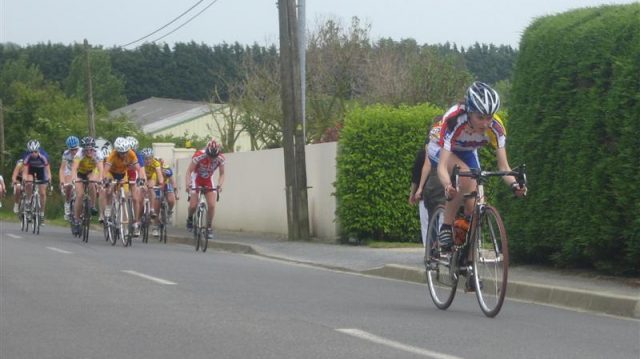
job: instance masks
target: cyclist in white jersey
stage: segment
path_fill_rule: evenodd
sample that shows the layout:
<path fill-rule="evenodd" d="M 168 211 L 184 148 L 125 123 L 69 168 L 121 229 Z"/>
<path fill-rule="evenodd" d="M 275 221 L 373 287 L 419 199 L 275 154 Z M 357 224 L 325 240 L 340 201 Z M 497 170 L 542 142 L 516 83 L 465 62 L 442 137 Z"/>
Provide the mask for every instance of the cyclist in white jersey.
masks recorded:
<path fill-rule="evenodd" d="M 70 202 L 72 194 L 71 181 L 71 171 L 74 157 L 78 154 L 81 154 L 80 142 L 77 136 L 69 136 L 65 141 L 67 149 L 63 152 L 59 172 L 59 181 L 62 195 L 65 197 L 64 208 L 64 220 L 70 220 Z"/>
<path fill-rule="evenodd" d="M 452 199 L 445 204 L 445 214 L 439 237 L 439 241 L 442 249 L 447 250 L 451 248 L 453 241 L 451 227 L 458 209 L 463 203 L 463 194 L 473 191 L 476 184 L 474 180 L 463 176 L 459 180 L 459 188 L 455 188 L 451 182 L 450 175 L 455 165 L 459 166 L 461 171 L 467 171 L 471 168 L 480 168 L 477 153 L 477 149 L 490 143 L 491 139 L 487 132 L 495 137 L 497 147 L 496 152 L 497 165 L 500 171 L 510 171 L 506 150 L 506 136 L 503 125 L 494 117 L 500 106 L 499 94 L 487 84 L 480 82 L 475 82 L 467 89 L 464 104 L 452 107 L 444 116 L 444 123 L 441 131 L 439 144 L 441 148 L 439 152 L 437 172 L 447 197 Z M 512 176 L 504 176 L 504 181 L 509 185 L 516 196 L 521 197 L 526 194 L 527 188 L 518 186 L 516 179 Z M 473 209 L 473 202 L 470 200 L 465 203 L 465 215 L 470 215 Z"/>

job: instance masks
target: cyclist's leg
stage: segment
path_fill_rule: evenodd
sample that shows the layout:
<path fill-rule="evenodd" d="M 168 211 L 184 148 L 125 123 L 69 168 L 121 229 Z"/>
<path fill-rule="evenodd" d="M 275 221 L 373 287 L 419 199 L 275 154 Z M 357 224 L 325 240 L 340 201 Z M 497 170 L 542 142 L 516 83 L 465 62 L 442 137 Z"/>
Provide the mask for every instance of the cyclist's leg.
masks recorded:
<path fill-rule="evenodd" d="M 22 179 L 20 177 L 19 182 L 14 184 L 13 188 L 14 194 L 14 213 L 18 214 L 19 209 L 22 191 L 23 189 L 21 183 L 20 183 Z"/>
<path fill-rule="evenodd" d="M 459 177 L 459 187 L 458 192 L 451 201 L 448 201 L 445 205 L 445 209 L 444 224 L 451 225 L 455 218 L 456 213 L 462 204 L 464 199 L 463 195 L 472 191 L 476 188 L 475 180 L 465 177 Z M 469 171 L 470 165 L 475 167 L 473 161 L 468 158 L 464 158 L 464 160 L 459 157 L 460 153 L 453 152 L 449 157 L 447 165 L 448 172 L 452 174 L 454 165 L 460 166 L 460 172 Z M 469 208 L 465 207 L 465 213 L 470 215 L 473 209 L 472 204 Z"/>
<path fill-rule="evenodd" d="M 79 181 L 77 181 L 75 187 L 76 185 L 76 200 L 74 206 L 74 223 L 79 223 L 83 202 L 83 197 L 85 189 L 84 183 Z M 79 174 L 78 178 L 82 178 L 83 177 Z"/>

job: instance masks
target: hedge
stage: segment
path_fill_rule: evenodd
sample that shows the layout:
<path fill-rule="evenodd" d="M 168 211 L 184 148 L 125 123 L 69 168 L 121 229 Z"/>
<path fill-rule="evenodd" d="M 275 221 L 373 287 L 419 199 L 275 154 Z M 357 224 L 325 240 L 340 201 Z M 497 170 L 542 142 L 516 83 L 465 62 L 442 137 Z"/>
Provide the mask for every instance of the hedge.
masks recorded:
<path fill-rule="evenodd" d="M 527 28 L 521 39 L 520 52 L 515 69 L 511 96 L 509 149 L 511 157 L 527 162 L 530 192 L 526 201 L 513 201 L 504 196 L 500 200 L 510 236 L 511 250 L 517 261 L 555 264 L 559 266 L 588 267 L 616 274 L 640 274 L 640 4 L 634 4 L 581 9 L 538 19 Z"/>
<path fill-rule="evenodd" d="M 416 152 L 423 146 L 429 125 L 434 117 L 443 113 L 443 109 L 427 104 L 410 107 L 395 107 L 380 105 L 355 109 L 346 114 L 344 126 L 341 132 L 338 150 L 336 191 L 337 201 L 337 212 L 344 237 L 353 237 L 359 240 L 409 241 L 420 242 L 420 226 L 415 206 L 410 206 L 407 201 L 411 182 L 411 172 Z"/>

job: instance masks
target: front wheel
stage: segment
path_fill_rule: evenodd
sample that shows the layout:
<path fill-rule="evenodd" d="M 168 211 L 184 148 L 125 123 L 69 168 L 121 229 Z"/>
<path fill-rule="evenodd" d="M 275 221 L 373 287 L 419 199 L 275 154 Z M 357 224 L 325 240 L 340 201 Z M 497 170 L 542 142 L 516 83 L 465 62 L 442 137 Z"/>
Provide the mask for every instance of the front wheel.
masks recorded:
<path fill-rule="evenodd" d="M 495 208 L 487 206 L 481 217 L 479 225 L 475 227 L 475 233 L 472 233 L 473 243 L 473 269 L 474 273 L 472 282 L 476 290 L 476 296 L 481 309 L 486 316 L 495 317 L 499 312 L 503 304 L 507 288 L 508 266 L 509 261 L 508 242 L 506 231 L 500 215 Z"/>
<path fill-rule="evenodd" d="M 444 218 L 444 206 L 438 205 L 430 215 L 430 219 L 428 227 L 424 260 L 428 288 L 431 299 L 437 308 L 444 310 L 450 306 L 455 296 L 458 282 L 458 276 L 451 273 L 449 260 L 445 257 L 441 257 L 439 253 L 438 237 L 441 225 Z"/>

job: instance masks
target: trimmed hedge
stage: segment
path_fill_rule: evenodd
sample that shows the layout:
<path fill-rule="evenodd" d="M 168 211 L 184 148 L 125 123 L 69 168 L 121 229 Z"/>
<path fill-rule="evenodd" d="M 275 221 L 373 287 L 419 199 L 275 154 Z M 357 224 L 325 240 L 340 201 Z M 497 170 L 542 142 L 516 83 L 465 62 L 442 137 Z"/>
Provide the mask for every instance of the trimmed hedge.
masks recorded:
<path fill-rule="evenodd" d="M 411 172 L 416 152 L 422 147 L 433 117 L 443 113 L 443 109 L 427 104 L 410 107 L 405 106 L 397 108 L 381 105 L 355 109 L 347 113 L 340 137 L 337 160 L 337 179 L 336 183 L 337 213 L 345 236 L 355 237 L 361 240 L 404 241 L 420 242 L 420 226 L 415 206 L 410 206 L 407 201 L 411 180 Z"/>
<path fill-rule="evenodd" d="M 640 5 L 635 4 L 581 9 L 538 19 L 525 31 L 520 44 L 520 54 L 516 64 L 511 95 L 509 151 L 512 163 L 527 162 L 530 193 L 525 201 L 513 201 L 503 196 L 500 205 L 507 223 L 513 256 L 520 261 L 555 264 L 560 266 L 587 267 L 618 274 L 640 274 Z"/>

